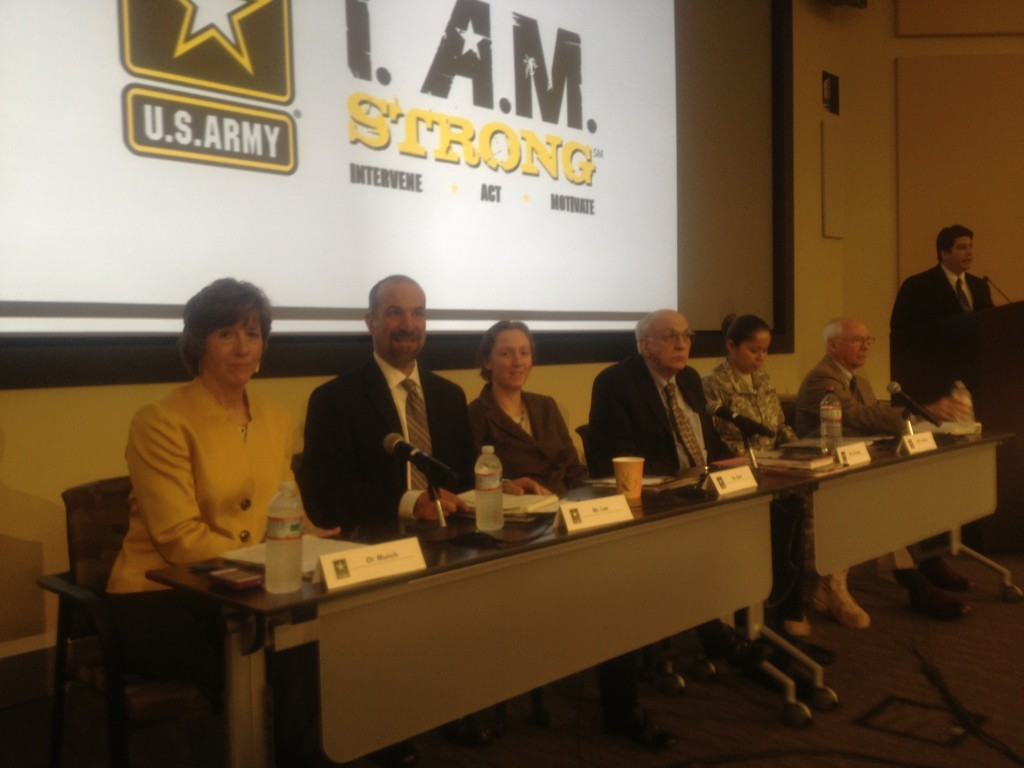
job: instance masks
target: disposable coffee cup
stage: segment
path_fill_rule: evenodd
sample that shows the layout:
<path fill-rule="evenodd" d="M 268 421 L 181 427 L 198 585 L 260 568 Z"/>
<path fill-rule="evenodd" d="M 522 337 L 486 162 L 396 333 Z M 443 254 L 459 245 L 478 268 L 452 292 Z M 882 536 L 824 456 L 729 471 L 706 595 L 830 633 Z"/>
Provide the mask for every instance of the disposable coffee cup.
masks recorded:
<path fill-rule="evenodd" d="M 631 503 L 638 503 L 641 499 L 644 461 L 643 457 L 615 457 L 613 461 L 616 489 L 618 493 L 623 495 Z"/>

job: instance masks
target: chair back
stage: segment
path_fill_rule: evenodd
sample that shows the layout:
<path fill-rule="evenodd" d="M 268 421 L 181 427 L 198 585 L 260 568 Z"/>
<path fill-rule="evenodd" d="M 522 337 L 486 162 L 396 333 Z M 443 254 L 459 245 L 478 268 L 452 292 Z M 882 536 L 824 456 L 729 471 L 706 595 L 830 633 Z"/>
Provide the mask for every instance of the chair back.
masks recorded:
<path fill-rule="evenodd" d="M 119 553 L 128 528 L 131 484 L 127 476 L 99 480 L 67 489 L 62 494 L 66 510 L 69 568 L 76 584 L 97 592 L 105 590 L 113 564 Z"/>
<path fill-rule="evenodd" d="M 589 424 L 582 424 L 575 429 L 576 433 L 580 436 L 583 449 L 583 463 L 589 465 L 588 457 L 589 453 L 588 438 L 589 438 L 590 428 Z"/>
<path fill-rule="evenodd" d="M 780 395 L 779 397 L 784 417 L 785 423 L 791 427 L 795 427 L 796 415 L 796 395 Z"/>

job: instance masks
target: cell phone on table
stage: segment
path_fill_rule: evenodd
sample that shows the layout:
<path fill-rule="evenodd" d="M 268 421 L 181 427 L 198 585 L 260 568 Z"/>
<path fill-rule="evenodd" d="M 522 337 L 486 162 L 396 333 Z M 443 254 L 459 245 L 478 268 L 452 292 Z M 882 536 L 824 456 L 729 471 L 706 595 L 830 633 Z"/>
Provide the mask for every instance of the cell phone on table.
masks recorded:
<path fill-rule="evenodd" d="M 216 583 L 230 588 L 239 590 L 248 589 L 260 586 L 263 581 L 263 573 L 256 572 L 235 567 L 228 567 L 210 571 L 207 575 Z"/>

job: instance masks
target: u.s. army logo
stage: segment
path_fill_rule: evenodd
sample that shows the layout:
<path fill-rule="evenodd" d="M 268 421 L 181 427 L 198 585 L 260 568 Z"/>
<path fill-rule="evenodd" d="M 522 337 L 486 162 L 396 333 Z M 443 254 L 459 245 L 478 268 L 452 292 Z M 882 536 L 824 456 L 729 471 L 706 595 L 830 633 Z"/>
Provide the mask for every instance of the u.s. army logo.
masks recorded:
<path fill-rule="evenodd" d="M 136 76 L 247 99 L 287 105 L 294 98 L 289 0 L 121 0 L 121 53 L 125 70 Z M 294 120 L 286 113 L 218 99 L 129 84 L 124 93 L 125 140 L 131 150 L 137 154 L 290 174 L 296 165 Z"/>
<path fill-rule="evenodd" d="M 122 55 L 125 68 L 133 74 L 268 101 L 287 103 L 292 99 L 292 63 L 288 0 L 122 0 Z"/>

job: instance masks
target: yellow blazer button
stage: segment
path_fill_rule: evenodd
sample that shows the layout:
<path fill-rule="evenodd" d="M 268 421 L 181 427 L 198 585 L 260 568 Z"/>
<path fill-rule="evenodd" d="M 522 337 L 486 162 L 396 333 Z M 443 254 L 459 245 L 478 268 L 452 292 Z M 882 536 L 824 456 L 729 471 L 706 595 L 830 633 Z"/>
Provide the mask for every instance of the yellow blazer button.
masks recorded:
<path fill-rule="evenodd" d="M 246 530 L 242 530 L 239 537 L 241 542 L 246 543 L 250 540 L 251 536 L 250 532 Z"/>
<path fill-rule="evenodd" d="M 240 506 L 243 511 L 247 511 L 251 506 L 252 503 L 250 499 L 246 498 L 247 499 L 243 499 Z"/>

